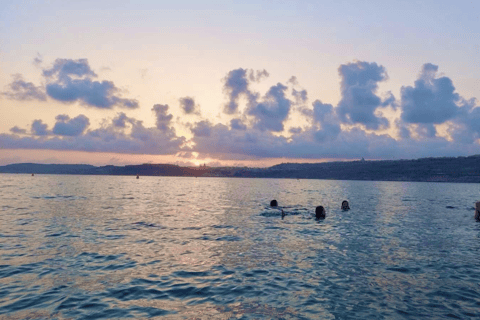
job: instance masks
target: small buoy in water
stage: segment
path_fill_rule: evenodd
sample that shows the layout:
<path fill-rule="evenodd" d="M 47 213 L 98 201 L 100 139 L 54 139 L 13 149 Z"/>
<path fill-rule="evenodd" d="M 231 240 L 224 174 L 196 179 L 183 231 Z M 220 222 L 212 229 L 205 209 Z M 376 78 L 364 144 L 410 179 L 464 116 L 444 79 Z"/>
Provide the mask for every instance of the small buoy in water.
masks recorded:
<path fill-rule="evenodd" d="M 139 175 L 138 176 L 137 174 L 136 179 L 139 179 Z"/>
<path fill-rule="evenodd" d="M 277 200 L 273 200 L 270 202 L 270 206 L 273 207 L 277 207 L 278 205 L 278 204 Z"/>
<path fill-rule="evenodd" d="M 342 210 L 346 210 L 345 211 L 350 209 L 349 204 L 347 200 L 343 200 L 345 201 L 342 201 L 341 208 Z"/>
<path fill-rule="evenodd" d="M 474 216 L 476 220 L 480 222 L 480 202 L 476 202 L 475 215 L 476 216 Z"/>
<path fill-rule="evenodd" d="M 317 220 L 320 219 L 324 219 L 326 216 L 325 210 L 323 206 L 317 206 L 315 211 L 315 215 Z"/>

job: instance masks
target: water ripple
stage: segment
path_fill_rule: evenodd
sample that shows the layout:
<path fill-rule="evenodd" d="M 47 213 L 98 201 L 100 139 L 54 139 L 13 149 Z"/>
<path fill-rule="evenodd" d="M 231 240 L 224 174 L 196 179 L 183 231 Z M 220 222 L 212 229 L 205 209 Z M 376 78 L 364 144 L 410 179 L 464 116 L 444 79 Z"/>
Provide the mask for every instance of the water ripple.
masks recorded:
<path fill-rule="evenodd" d="M 480 318 L 480 224 L 473 223 L 473 205 L 478 195 L 478 185 L 419 183 L 258 179 L 243 179 L 146 177 L 133 184 L 130 177 L 64 176 L 45 176 L 35 182 L 35 188 L 24 188 L 31 178 L 16 174 L 8 180 L 8 197 L 0 195 L 0 317 L 8 319 L 50 319 L 142 318 L 163 317 L 170 319 L 393 319 L 418 319 Z M 312 216 L 316 205 L 324 205 L 328 217 L 318 223 Z M 282 219 L 280 210 L 267 207 L 271 199 L 277 199 L 286 215 Z M 351 211 L 341 211 L 339 205 L 344 198 L 350 201 Z"/>

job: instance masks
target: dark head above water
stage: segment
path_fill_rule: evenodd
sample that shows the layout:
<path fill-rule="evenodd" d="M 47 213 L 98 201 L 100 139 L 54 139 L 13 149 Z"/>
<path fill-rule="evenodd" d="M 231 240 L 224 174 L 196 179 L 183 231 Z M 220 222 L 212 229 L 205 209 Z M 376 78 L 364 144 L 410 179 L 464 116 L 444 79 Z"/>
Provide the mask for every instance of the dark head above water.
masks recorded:
<path fill-rule="evenodd" d="M 270 202 L 270 206 L 273 207 L 277 207 L 278 205 L 278 204 L 277 200 L 273 200 Z"/>
<path fill-rule="evenodd" d="M 317 206 L 315 212 L 316 219 L 324 219 L 326 216 L 325 210 L 323 206 Z"/>
<path fill-rule="evenodd" d="M 344 210 L 348 210 L 350 209 L 348 201 L 344 200 L 343 202 L 342 200 L 341 209 Z"/>

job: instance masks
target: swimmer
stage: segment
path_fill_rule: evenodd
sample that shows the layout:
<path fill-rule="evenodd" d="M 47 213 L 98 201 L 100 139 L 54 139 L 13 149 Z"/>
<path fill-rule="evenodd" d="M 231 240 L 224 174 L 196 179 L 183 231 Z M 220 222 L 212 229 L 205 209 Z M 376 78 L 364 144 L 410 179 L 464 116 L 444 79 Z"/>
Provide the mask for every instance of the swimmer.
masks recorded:
<path fill-rule="evenodd" d="M 323 206 L 317 206 L 315 212 L 315 216 L 317 220 L 324 219 L 325 219 L 326 215 L 325 210 Z"/>
<path fill-rule="evenodd" d="M 342 201 L 341 208 L 342 210 L 346 211 L 350 209 L 349 204 L 347 200 L 343 200 L 345 201 Z"/>
<path fill-rule="evenodd" d="M 476 220 L 480 222 L 480 202 L 476 202 L 475 215 L 476 216 L 474 216 Z"/>
<path fill-rule="evenodd" d="M 281 210 L 281 215 L 282 221 L 286 215 L 283 210 L 284 209 L 282 209 L 278 207 L 278 203 L 277 200 L 271 200 L 270 205 L 272 208 Z"/>

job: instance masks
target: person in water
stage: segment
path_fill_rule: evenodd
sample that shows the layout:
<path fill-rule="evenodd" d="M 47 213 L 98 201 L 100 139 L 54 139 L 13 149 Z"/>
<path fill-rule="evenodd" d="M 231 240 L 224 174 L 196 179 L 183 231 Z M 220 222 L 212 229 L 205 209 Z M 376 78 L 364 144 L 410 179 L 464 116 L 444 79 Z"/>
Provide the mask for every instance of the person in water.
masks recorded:
<path fill-rule="evenodd" d="M 315 212 L 315 216 L 317 220 L 324 219 L 325 219 L 326 215 L 325 210 L 323 206 L 317 206 Z"/>
<path fill-rule="evenodd" d="M 475 216 L 476 221 L 479 221 L 480 223 L 480 202 L 476 202 L 475 214 L 474 218 Z"/>
<path fill-rule="evenodd" d="M 344 200 L 343 202 L 342 200 L 341 209 L 345 211 L 350 209 L 349 204 L 347 200 Z"/>
<path fill-rule="evenodd" d="M 278 208 L 278 204 L 277 200 L 273 200 L 270 202 L 270 206 L 273 208 L 280 209 L 281 211 L 281 215 L 282 221 L 286 215 L 284 212 L 284 210 L 280 208 Z"/>

